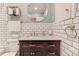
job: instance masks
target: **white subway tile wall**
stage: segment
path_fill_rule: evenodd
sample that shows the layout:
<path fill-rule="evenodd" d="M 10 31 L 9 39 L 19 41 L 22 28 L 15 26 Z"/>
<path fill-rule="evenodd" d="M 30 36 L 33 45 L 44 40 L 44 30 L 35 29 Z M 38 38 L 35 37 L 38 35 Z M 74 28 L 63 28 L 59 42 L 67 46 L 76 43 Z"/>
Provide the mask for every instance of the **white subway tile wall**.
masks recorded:
<path fill-rule="evenodd" d="M 0 3 L 0 48 L 2 48 L 6 49 L 7 47 L 7 37 L 8 39 L 7 34 L 8 34 L 7 29 L 7 19 L 8 21 L 7 14 L 6 10 L 7 12 L 6 7 L 8 5 Z"/>
<path fill-rule="evenodd" d="M 63 20 L 56 23 L 57 22 L 53 23 L 53 34 L 59 37 L 56 38 L 61 38 L 62 42 L 61 43 L 61 50 L 60 48 L 61 52 L 61 56 L 79 56 L 79 25 L 78 20 L 79 22 L 79 17 L 77 17 L 73 20 L 73 22 L 74 20 L 73 25 L 75 25 L 75 28 L 77 32 L 77 37 L 76 38 L 72 38 L 66 35 L 65 31 L 65 27 L 68 26 L 70 26 L 72 21 L 71 19 L 64 21 Z"/>
<path fill-rule="evenodd" d="M 21 28 L 21 32 L 18 34 L 21 36 L 18 38 L 13 38 L 10 33 L 9 33 L 7 29 L 7 25 L 8 17 L 6 7 L 8 5 L 4 4 L 0 4 L 0 48 L 3 48 L 7 50 L 8 51 L 14 52 L 18 50 L 19 48 L 18 43 L 18 39 L 21 39 L 19 38 L 25 36 L 30 36 L 29 33 L 31 34 L 32 33 L 37 32 L 35 33 L 40 33 L 44 32 L 48 34 L 48 31 L 51 30 L 53 31 L 53 38 L 51 39 L 58 39 L 59 40 L 60 39 L 61 40 L 61 44 L 60 49 L 61 56 L 79 56 L 79 22 L 78 24 L 79 20 L 79 17 L 77 17 L 73 20 L 74 22 L 74 24 L 72 24 L 76 26 L 77 34 L 78 34 L 76 38 L 72 38 L 67 36 L 64 30 L 66 26 L 71 25 L 72 20 L 70 19 L 65 21 L 61 20 L 63 21 L 56 21 L 53 23 L 22 23 Z"/>
<path fill-rule="evenodd" d="M 4 49 L 6 53 L 7 52 L 12 51 L 10 52 L 15 51 L 17 51 L 19 47 L 18 44 L 17 40 L 18 41 L 17 39 L 19 38 L 15 39 L 12 37 L 11 36 L 11 35 L 8 30 L 8 26 L 7 28 L 9 18 L 7 14 L 7 4 L 1 3 L 0 4 L 0 49 Z"/>

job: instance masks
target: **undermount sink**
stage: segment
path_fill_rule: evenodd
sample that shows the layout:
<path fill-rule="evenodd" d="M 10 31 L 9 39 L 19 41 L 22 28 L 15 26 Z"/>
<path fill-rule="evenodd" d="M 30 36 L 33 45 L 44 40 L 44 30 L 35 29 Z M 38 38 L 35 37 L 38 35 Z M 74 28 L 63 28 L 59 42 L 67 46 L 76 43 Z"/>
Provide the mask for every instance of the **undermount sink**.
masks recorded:
<path fill-rule="evenodd" d="M 57 40 L 52 38 L 54 37 L 52 36 L 33 36 L 31 37 L 22 37 L 18 40 Z"/>

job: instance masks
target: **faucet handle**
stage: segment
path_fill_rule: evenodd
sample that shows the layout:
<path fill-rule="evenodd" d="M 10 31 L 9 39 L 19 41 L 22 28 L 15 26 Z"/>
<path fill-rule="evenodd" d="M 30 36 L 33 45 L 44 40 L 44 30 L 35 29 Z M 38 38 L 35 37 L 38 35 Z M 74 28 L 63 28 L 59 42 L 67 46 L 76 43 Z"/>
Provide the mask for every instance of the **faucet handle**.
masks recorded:
<path fill-rule="evenodd" d="M 51 37 L 52 34 L 52 30 L 49 30 L 48 33 Z"/>

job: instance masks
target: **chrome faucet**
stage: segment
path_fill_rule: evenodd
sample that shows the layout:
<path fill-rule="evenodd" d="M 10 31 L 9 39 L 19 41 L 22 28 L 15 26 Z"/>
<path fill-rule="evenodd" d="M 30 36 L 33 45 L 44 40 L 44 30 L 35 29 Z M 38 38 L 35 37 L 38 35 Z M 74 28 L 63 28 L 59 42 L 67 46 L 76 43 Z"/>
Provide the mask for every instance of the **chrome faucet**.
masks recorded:
<path fill-rule="evenodd" d="M 36 36 L 35 32 L 34 31 L 33 35 Z"/>

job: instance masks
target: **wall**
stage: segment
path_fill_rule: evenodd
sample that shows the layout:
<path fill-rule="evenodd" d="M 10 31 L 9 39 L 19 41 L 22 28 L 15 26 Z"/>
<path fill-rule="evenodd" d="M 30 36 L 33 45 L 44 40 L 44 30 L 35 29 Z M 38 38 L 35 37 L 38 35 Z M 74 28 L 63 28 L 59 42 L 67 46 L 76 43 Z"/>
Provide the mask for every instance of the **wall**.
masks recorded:
<path fill-rule="evenodd" d="M 67 20 L 67 18 L 72 18 L 70 17 L 74 15 L 75 8 L 74 10 L 73 4 L 56 4 L 56 13 L 55 17 L 56 15 L 56 20 L 53 24 L 53 30 L 55 37 L 56 35 L 58 39 L 59 37 L 62 41 L 61 44 L 61 55 L 64 56 L 79 56 L 79 17 L 75 17 L 73 20 L 73 24 L 74 23 L 73 25 L 75 25 L 75 26 L 77 33 L 77 37 L 76 38 L 72 38 L 66 35 L 65 28 L 66 27 L 72 24 L 72 20 L 70 19 Z M 66 9 L 69 9 L 69 11 L 64 10 Z M 70 13 L 73 11 L 73 12 L 71 15 Z"/>
<path fill-rule="evenodd" d="M 6 35 L 8 34 L 7 29 L 7 19 L 8 21 L 6 10 L 6 6 L 8 5 L 0 3 L 0 48 L 3 48 L 7 50 L 7 40 L 8 36 Z"/>

